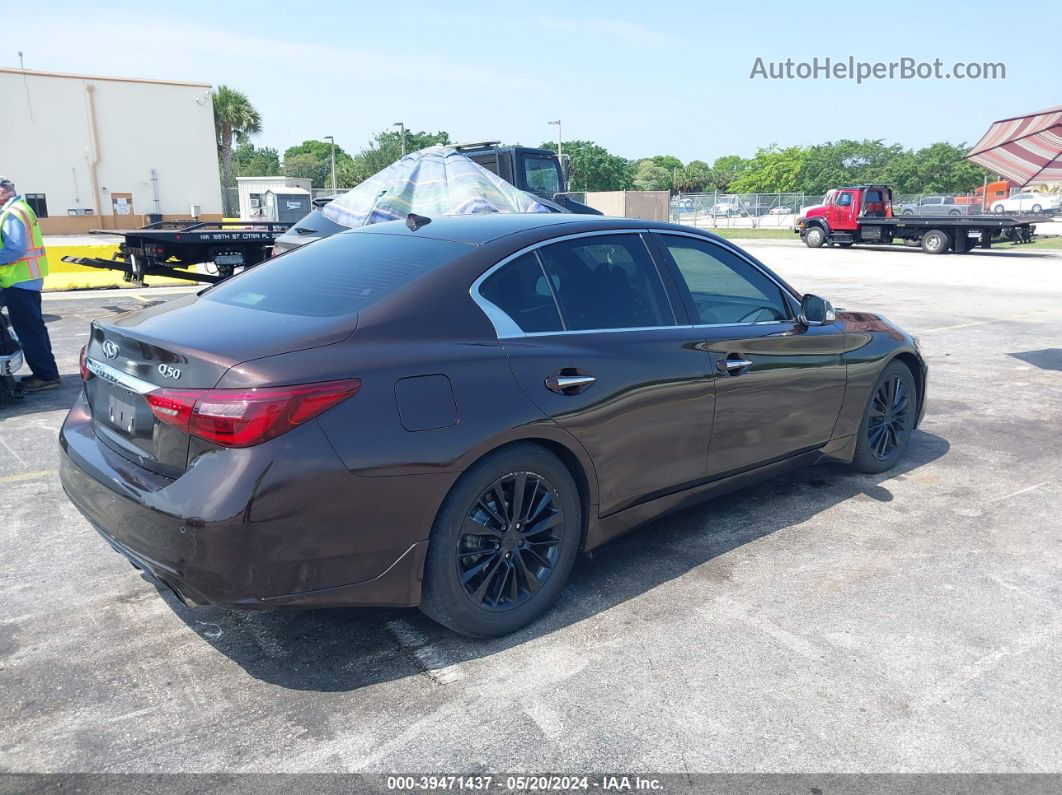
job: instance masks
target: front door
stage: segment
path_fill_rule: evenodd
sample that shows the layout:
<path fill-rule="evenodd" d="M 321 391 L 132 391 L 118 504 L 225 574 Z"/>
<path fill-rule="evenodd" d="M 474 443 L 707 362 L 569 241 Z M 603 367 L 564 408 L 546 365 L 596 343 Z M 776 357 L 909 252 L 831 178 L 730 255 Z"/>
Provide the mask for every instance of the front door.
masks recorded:
<path fill-rule="evenodd" d="M 827 210 L 827 221 L 831 231 L 836 230 L 852 231 L 855 227 L 854 220 L 854 192 L 849 190 L 842 190 L 835 193 Z"/>
<path fill-rule="evenodd" d="M 510 333 L 499 333 L 519 384 L 537 407 L 572 433 L 591 455 L 599 487 L 599 511 L 602 516 L 704 480 L 707 468 L 707 443 L 712 424 L 714 379 L 709 358 L 679 302 L 672 283 L 667 287 L 641 233 L 586 234 L 543 246 L 501 266 L 481 283 L 479 293 L 514 322 Z"/>
<path fill-rule="evenodd" d="M 844 394 L 846 373 L 842 357 L 844 334 L 836 324 L 808 327 L 795 318 L 794 301 L 786 298 L 786 292 L 766 271 L 728 247 L 699 237 L 659 234 L 659 240 L 674 265 L 711 362 L 716 379 L 714 423 L 709 445 L 709 477 L 722 477 L 821 446 L 831 438 Z"/>

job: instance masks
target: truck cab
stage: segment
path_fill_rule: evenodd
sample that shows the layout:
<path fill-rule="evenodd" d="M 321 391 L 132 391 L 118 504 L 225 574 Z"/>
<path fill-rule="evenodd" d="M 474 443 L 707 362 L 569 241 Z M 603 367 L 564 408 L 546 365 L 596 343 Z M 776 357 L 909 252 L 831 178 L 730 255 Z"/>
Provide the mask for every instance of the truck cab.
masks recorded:
<path fill-rule="evenodd" d="M 471 143 L 457 144 L 453 147 L 478 164 L 521 190 L 531 193 L 556 209 L 578 214 L 602 214 L 598 210 L 576 201 L 568 195 L 568 156 L 558 156 L 553 150 L 518 146 L 503 146 L 497 140 Z"/>
<path fill-rule="evenodd" d="M 830 189 L 825 195 L 822 203 L 809 208 L 798 222 L 825 224 L 827 232 L 856 232 L 859 227 L 858 220 L 862 217 L 875 218 L 892 217 L 892 191 L 887 185 L 864 185 Z"/>

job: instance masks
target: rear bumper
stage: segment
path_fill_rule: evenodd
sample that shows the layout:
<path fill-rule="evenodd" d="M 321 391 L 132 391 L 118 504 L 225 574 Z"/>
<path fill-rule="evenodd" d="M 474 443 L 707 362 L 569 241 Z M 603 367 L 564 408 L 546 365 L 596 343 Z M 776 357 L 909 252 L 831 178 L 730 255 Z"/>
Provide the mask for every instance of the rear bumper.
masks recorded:
<path fill-rule="evenodd" d="M 429 528 L 447 486 L 435 475 L 371 478 L 352 475 L 341 464 L 315 421 L 255 448 L 216 451 L 200 458 L 178 480 L 169 480 L 135 465 L 96 440 L 83 397 L 73 407 L 60 433 L 60 480 L 69 499 L 116 551 L 174 591 L 187 605 L 210 604 L 233 608 L 308 607 L 370 605 L 413 606 L 419 603 L 421 578 Z"/>

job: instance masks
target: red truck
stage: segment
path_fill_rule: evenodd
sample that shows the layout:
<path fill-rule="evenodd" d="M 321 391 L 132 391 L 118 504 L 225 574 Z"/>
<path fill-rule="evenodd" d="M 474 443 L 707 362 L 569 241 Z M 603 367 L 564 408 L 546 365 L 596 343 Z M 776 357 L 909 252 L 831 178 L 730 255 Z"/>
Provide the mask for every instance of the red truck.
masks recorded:
<path fill-rule="evenodd" d="M 820 204 L 809 208 L 798 218 L 794 230 L 809 247 L 818 248 L 827 244 L 847 247 L 856 243 L 886 245 L 898 240 L 909 246 L 920 246 L 925 253 L 940 254 L 949 252 L 964 253 L 975 247 L 988 248 L 995 242 L 1027 243 L 1032 241 L 1035 230 L 1033 223 L 1036 219 L 1029 216 L 1000 214 L 984 215 L 923 217 L 914 215 L 894 216 L 892 208 L 892 190 L 886 185 L 861 185 L 830 189 Z"/>

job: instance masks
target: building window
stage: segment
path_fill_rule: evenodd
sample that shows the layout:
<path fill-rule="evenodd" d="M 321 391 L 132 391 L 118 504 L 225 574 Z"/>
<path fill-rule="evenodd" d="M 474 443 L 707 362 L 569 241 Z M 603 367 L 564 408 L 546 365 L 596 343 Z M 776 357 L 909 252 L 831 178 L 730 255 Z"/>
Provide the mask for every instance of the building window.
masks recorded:
<path fill-rule="evenodd" d="M 250 205 L 251 208 L 257 208 L 261 207 L 262 194 L 258 193 L 249 193 Z"/>
<path fill-rule="evenodd" d="M 46 197 L 44 193 L 29 193 L 25 194 L 26 201 L 31 207 L 38 218 L 47 218 L 48 216 Z"/>

